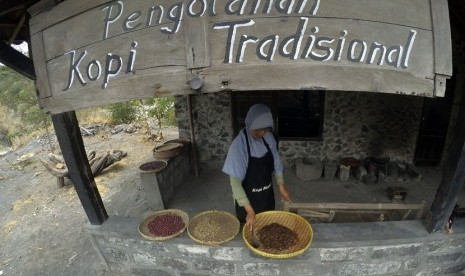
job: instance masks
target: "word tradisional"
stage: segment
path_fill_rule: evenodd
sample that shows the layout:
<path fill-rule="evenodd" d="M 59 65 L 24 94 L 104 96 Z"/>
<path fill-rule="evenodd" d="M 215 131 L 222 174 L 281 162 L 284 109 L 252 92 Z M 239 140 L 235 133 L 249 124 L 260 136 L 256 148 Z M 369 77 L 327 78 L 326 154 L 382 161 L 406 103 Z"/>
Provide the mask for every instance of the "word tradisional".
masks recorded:
<path fill-rule="evenodd" d="M 255 20 L 248 20 L 219 23 L 213 24 L 213 29 L 220 30 L 227 30 L 227 38 L 224 58 L 223 63 L 239 63 L 243 62 L 244 54 L 247 47 L 254 47 L 249 45 L 255 45 L 256 55 L 259 59 L 268 61 L 269 62 L 273 60 L 277 52 L 283 57 L 293 59 L 310 59 L 318 61 L 340 61 L 344 52 L 346 53 L 347 60 L 353 62 L 364 62 L 371 64 L 383 65 L 385 63 L 389 66 L 406 69 L 407 68 L 411 51 L 418 31 L 410 30 L 405 46 L 400 45 L 386 46 L 378 42 L 372 42 L 369 47 L 366 41 L 359 39 L 354 39 L 349 42 L 346 40 L 347 30 L 341 30 L 339 39 L 325 36 L 317 36 L 320 28 L 316 26 L 311 28 L 310 35 L 304 36 L 307 29 L 309 18 L 301 17 L 295 33 L 282 39 L 277 35 L 270 35 L 261 39 L 255 36 L 248 35 L 244 34 L 238 39 L 237 30 L 255 25 Z M 234 46 L 238 40 L 237 49 L 238 50 L 234 51 Z M 344 46 L 348 44 L 347 50 Z M 234 52 L 236 58 L 233 60 Z"/>

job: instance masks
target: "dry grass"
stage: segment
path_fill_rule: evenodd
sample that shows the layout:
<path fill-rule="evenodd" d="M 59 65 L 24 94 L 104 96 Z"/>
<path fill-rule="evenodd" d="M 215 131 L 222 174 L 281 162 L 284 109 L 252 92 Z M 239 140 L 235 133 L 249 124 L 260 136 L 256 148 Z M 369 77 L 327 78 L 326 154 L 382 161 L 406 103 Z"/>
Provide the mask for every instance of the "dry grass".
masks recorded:
<path fill-rule="evenodd" d="M 95 108 L 90 108 L 79 110 L 76 112 L 78 120 L 80 125 L 86 125 L 99 124 L 106 123 L 110 121 L 110 114 L 108 110 L 104 107 L 97 107 Z"/>
<path fill-rule="evenodd" d="M 7 108 L 3 106 L 0 105 L 0 133 L 11 139 L 11 137 L 21 133 L 22 125 L 21 120 L 16 116 Z M 14 141 L 12 141 L 13 147 L 14 145 Z"/>
<path fill-rule="evenodd" d="M 13 148 L 16 149 L 26 144 L 33 138 L 44 134 L 47 132 L 44 125 L 40 125 L 36 126 L 27 125 L 22 121 L 20 117 L 15 114 L 7 108 L 1 105 L 0 106 L 0 132 L 10 138 Z M 49 127 L 48 131 L 53 131 L 52 127 Z"/>
<path fill-rule="evenodd" d="M 32 131 L 33 132 L 27 133 L 25 133 L 19 136 L 12 138 L 12 144 L 14 149 L 16 149 L 25 145 L 35 137 L 40 136 L 41 136 L 47 132 L 44 127 L 43 127 Z M 53 131 L 53 129 L 49 128 L 49 131 Z"/>

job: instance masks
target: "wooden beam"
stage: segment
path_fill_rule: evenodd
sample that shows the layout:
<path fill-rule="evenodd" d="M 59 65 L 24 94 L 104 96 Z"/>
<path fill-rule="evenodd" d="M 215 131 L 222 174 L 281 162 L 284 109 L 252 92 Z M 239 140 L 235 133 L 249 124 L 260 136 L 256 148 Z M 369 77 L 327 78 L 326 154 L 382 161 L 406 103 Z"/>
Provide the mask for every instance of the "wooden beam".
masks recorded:
<path fill-rule="evenodd" d="M 19 1 L 1 1 L 0 4 L 0 16 L 3 16 L 11 12 L 23 9 L 26 9 L 26 7 L 28 3 L 16 3 Z M 28 1 L 31 2 L 33 1 Z"/>
<path fill-rule="evenodd" d="M 16 71 L 22 75 L 32 80 L 36 80 L 36 75 L 34 69 L 33 60 L 19 52 L 6 43 L 0 40 L 0 62 Z"/>
<path fill-rule="evenodd" d="M 417 209 L 421 209 L 425 207 L 425 203 L 414 204 L 410 204 L 404 203 L 400 204 L 394 203 L 304 203 L 284 202 L 283 207 L 284 210 L 297 209 L 330 210 L 402 210 Z"/>
<path fill-rule="evenodd" d="M 91 224 L 97 225 L 101 225 L 108 217 L 107 213 L 104 206 L 93 176 L 86 153 L 75 112 L 71 111 L 69 112 L 52 115 L 52 120 L 64 159 L 69 171 L 69 177 L 73 183 L 79 198 Z"/>
<path fill-rule="evenodd" d="M 20 19 L 18 23 L 16 24 L 15 28 L 8 41 L 8 45 L 9 44 L 11 45 L 16 38 L 18 34 L 23 26 L 25 22 L 26 18 L 25 14 L 23 14 Z"/>
<path fill-rule="evenodd" d="M 192 107 L 192 97 L 191 95 L 187 95 L 188 114 L 189 116 L 190 136 L 191 147 L 193 163 L 195 176 L 197 177 L 199 176 L 199 172 L 197 154 L 197 149 L 195 139 L 194 124 L 193 120 Z"/>
<path fill-rule="evenodd" d="M 424 223 L 428 232 L 435 232 L 443 230 L 456 204 L 458 195 L 463 190 L 465 179 L 465 128 L 463 127 L 465 124 L 465 99 L 463 98 L 459 108 L 459 114 L 452 133 L 456 133 L 453 139 L 449 157 L 446 161 L 443 172 L 443 177 L 430 210 L 427 214 Z M 456 90 L 457 93 L 462 92 L 461 88 Z"/>
<path fill-rule="evenodd" d="M 431 0 L 432 20 L 433 24 L 434 46 L 434 68 L 436 76 L 435 77 L 435 91 L 434 89 L 435 96 L 444 97 L 446 85 L 446 80 L 452 76 L 452 46 L 450 24 L 448 4 L 447 0 Z"/>

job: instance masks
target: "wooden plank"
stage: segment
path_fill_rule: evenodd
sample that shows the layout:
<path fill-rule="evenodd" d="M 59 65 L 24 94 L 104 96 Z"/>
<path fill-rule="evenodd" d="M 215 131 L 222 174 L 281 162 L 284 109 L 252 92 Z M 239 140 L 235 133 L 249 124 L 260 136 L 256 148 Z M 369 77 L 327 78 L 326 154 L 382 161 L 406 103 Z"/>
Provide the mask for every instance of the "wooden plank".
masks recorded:
<path fill-rule="evenodd" d="M 88 107 L 93 107 L 107 104 L 127 101 L 135 99 L 141 99 L 173 95 L 187 95 L 195 92 L 187 84 L 186 74 L 183 68 L 175 71 L 175 67 L 171 67 L 171 70 L 163 73 L 157 73 L 157 69 L 138 70 L 138 74 L 126 79 L 116 79 L 103 91 L 100 85 L 88 85 L 82 88 L 73 90 L 68 93 L 62 92 L 43 100 L 44 105 L 44 109 L 54 114 L 80 109 Z"/>
<path fill-rule="evenodd" d="M 436 74 L 435 81 L 435 96 L 440 97 L 444 97 L 446 89 L 446 79 L 452 76 L 452 46 L 450 24 L 448 5 L 447 0 L 431 0 L 431 9 L 433 26 L 434 46 L 434 69 Z"/>
<path fill-rule="evenodd" d="M 447 0 L 431 0 L 431 9 L 433 26 L 434 46 L 435 73 L 450 76 L 452 76 L 452 47 L 449 12 Z"/>
<path fill-rule="evenodd" d="M 465 102 L 462 98 L 459 108 L 457 120 L 451 131 L 455 134 L 451 143 L 450 153 L 443 167 L 443 177 L 438 188 L 436 195 L 430 209 L 426 215 L 425 222 L 426 229 L 431 233 L 443 230 L 456 204 L 458 195 L 463 191 L 465 180 L 465 128 L 463 127 L 465 124 Z"/>
<path fill-rule="evenodd" d="M 202 76 L 203 84 L 201 91 L 205 93 L 221 91 L 242 91 L 265 90 L 327 90 L 350 91 L 358 91 L 369 92 L 369 91 L 432 97 L 433 95 L 434 84 L 432 80 L 418 77 L 397 71 L 390 71 L 388 70 L 379 72 L 369 68 L 360 68 L 345 66 L 313 65 L 292 65 L 288 63 L 283 64 L 256 65 L 254 66 L 236 65 L 231 65 L 227 67 L 213 67 L 199 70 L 199 74 Z"/>
<path fill-rule="evenodd" d="M 179 29 L 179 35 L 173 36 L 168 36 L 152 28 L 146 28 L 136 32 L 131 32 L 125 33 L 103 40 L 96 37 L 101 35 L 100 33 L 88 32 L 78 36 L 71 31 L 62 30 L 62 25 L 58 28 L 51 28 L 44 31 L 44 44 L 46 48 L 46 61 L 64 57 L 65 63 L 68 66 L 69 52 L 73 50 L 78 52 L 87 51 L 86 59 L 96 58 L 102 61 L 108 53 L 119 54 L 126 62 L 131 49 L 137 52 L 135 66 L 144 68 L 151 67 L 146 64 L 155 64 L 152 66 L 159 66 L 160 64 L 179 65 L 185 65 L 185 46 L 184 29 Z M 133 45 L 134 41 L 138 44 Z M 176 62 L 173 64 L 169 63 Z"/>
<path fill-rule="evenodd" d="M 33 17 L 37 16 L 40 13 L 45 12 L 51 9 L 57 5 L 57 1 L 55 0 L 42 0 L 29 7 L 27 11 L 30 16 Z"/>
<path fill-rule="evenodd" d="M 0 62 L 7 66 L 11 68 L 22 75 L 32 80 L 36 79 L 33 62 L 32 59 L 26 56 L 20 52 L 16 50 L 9 45 L 4 42 L 5 41 L 0 41 Z"/>
<path fill-rule="evenodd" d="M 342 19 L 372 22 L 383 22 L 387 24 L 400 25 L 426 30 L 432 30 L 432 26 L 430 17 L 424 15 L 430 15 L 430 5 L 429 0 L 392 0 L 388 1 L 382 0 L 345 0 L 342 2 L 339 0 L 310 0 L 306 1 L 295 1 L 294 6 L 290 9 L 289 18 L 298 18 L 302 16 L 310 17 L 313 19 L 324 18 L 331 19 Z M 242 15 L 232 14 L 226 14 L 224 2 L 217 1 L 216 14 L 208 19 L 212 22 L 227 22 L 246 19 L 271 18 L 282 17 L 287 14 L 277 11 L 275 5 L 272 5 L 270 12 L 266 12 L 267 8 L 267 1 L 262 0 L 257 8 L 255 5 L 256 1 L 246 1 Z M 285 24 L 285 18 L 281 21 Z M 306 3 L 302 7 L 301 3 Z"/>
<path fill-rule="evenodd" d="M 90 168 L 79 127 L 75 112 L 70 112 L 52 115 L 52 120 L 61 150 L 65 161 L 69 171 L 69 177 L 72 181 L 82 205 L 91 224 L 97 225 L 101 225 L 108 217 L 96 184 Z"/>
<path fill-rule="evenodd" d="M 123 78 L 133 79 L 147 73 L 143 72 L 152 69 L 150 72 L 155 73 L 162 73 L 182 70 L 185 72 L 186 58 L 185 60 L 184 37 L 175 37 L 170 39 L 166 36 L 157 35 L 145 30 L 134 34 L 126 34 L 119 37 L 106 40 L 98 44 L 91 45 L 83 49 L 77 49 L 74 54 L 70 53 L 51 60 L 47 64 L 50 86 L 53 95 L 63 92 L 71 93 L 75 89 L 88 88 L 96 86 L 103 87 L 107 68 L 111 71 L 117 71 L 118 57 L 121 58 L 120 70 L 108 78 L 108 85 L 104 90 L 111 86 L 114 81 Z M 71 60 L 76 64 L 79 60 L 79 65 L 75 67 L 76 71 L 71 69 Z M 108 55 L 113 55 L 112 61 L 113 65 L 109 67 Z M 87 70 L 91 63 L 93 63 L 90 76 Z M 128 67 L 133 62 L 133 69 L 129 72 Z M 71 72 L 74 82 L 70 83 Z M 83 78 L 78 78 L 78 70 Z M 134 41 L 139 45 L 135 47 Z M 49 43 L 44 43 L 48 48 Z M 100 68 L 100 74 L 98 74 L 98 68 Z M 172 81 L 167 78 L 166 82 Z M 93 77 L 97 80 L 92 81 Z M 132 54 L 133 49 L 135 54 Z"/>
<path fill-rule="evenodd" d="M 134 28 L 129 32 L 137 32 L 147 28 L 151 29 L 154 33 L 165 27 L 172 28 L 175 23 L 163 16 L 160 24 L 155 24 L 156 16 L 149 17 L 151 4 L 138 1 L 123 1 L 121 15 L 106 27 L 105 18 L 108 4 L 98 6 L 90 5 L 88 9 L 65 21 L 61 21 L 49 26 L 47 31 L 46 38 L 51 34 L 59 34 L 53 43 L 46 43 L 47 47 L 57 47 L 64 48 L 60 51 L 51 49 L 52 57 L 62 54 L 67 51 L 96 43 L 106 37 L 106 39 L 119 36 L 127 31 L 122 27 L 125 19 L 135 12 L 140 12 L 139 19 L 132 24 Z M 338 7 L 337 9 L 331 6 L 327 9 L 323 9 L 329 2 L 323 2 L 322 11 L 339 11 L 335 14 L 328 16 L 324 14 L 320 17 L 302 14 L 312 19 L 308 28 L 319 26 L 321 34 L 328 34 L 328 36 L 338 38 L 343 29 L 349 30 L 348 38 L 354 35 L 351 29 L 362 27 L 357 24 L 379 24 L 374 28 L 364 31 L 364 35 L 371 35 L 377 39 L 381 39 L 380 43 L 388 43 L 383 37 L 391 35 L 392 31 L 378 26 L 401 26 L 406 29 L 417 28 L 423 30 L 431 30 L 431 28 L 418 27 L 404 22 L 397 22 L 391 18 L 402 19 L 406 18 L 431 21 L 428 17 L 405 16 L 404 12 L 409 11 L 404 7 L 410 7 L 410 12 L 418 13 L 417 4 L 411 6 L 409 1 L 377 1 L 377 5 L 371 2 L 363 7 L 372 9 L 370 11 L 361 9 L 362 5 L 353 3 L 359 8 L 341 9 L 340 1 L 335 1 L 332 5 Z M 295 28 L 293 21 L 298 22 L 301 15 L 291 14 L 281 14 L 274 10 L 268 15 L 230 15 L 221 10 L 222 5 L 218 4 L 218 13 L 214 16 L 208 17 L 206 12 L 203 16 L 194 18 L 184 14 L 183 19 L 179 24 L 181 29 L 189 28 L 190 23 L 196 24 L 200 20 L 214 23 L 223 22 L 230 22 L 234 20 L 253 20 L 258 23 L 262 20 L 261 29 L 254 29 L 254 35 L 272 34 L 277 27 L 286 31 L 283 35 L 292 35 L 291 28 Z M 171 5 L 168 0 L 158 1 L 156 5 L 167 8 Z M 415 0 L 414 3 L 421 2 L 429 9 L 429 0 Z M 61 13 L 61 5 L 49 12 L 50 13 Z M 147 27 L 148 20 L 151 19 L 151 26 Z M 113 12 L 116 13 L 117 7 L 113 5 Z M 249 1 L 248 5 L 252 5 L 253 1 Z M 397 2 L 397 6 L 393 6 L 393 2 Z M 390 11 L 386 18 L 386 10 Z M 391 37 L 399 37 L 396 33 Z M 306 4 L 310 7 L 311 0 Z M 198 29 L 193 25 L 194 30 Z M 51 58 L 47 54 L 47 59 Z M 353 21 L 357 22 L 355 26 Z"/>
<path fill-rule="evenodd" d="M 431 9 L 429 0 L 348 0 L 342 4 L 336 0 L 283 1 L 281 5 L 272 5 L 269 13 L 263 10 L 266 1 L 243 1 L 216 2 L 215 8 L 209 6 L 212 2 L 192 1 L 175 2 L 162 0 L 155 4 L 141 1 L 85 1 L 77 3 L 63 3 L 32 18 L 31 29 L 43 30 L 43 48 L 45 52 L 46 74 L 50 92 L 43 104 L 52 114 L 96 105 L 156 95 L 184 95 L 192 93 L 187 85 L 189 70 L 193 68 L 203 81 L 201 92 L 295 89 L 316 89 L 366 91 L 428 96 L 433 96 L 434 84 L 433 33 L 431 29 L 431 17 L 418 12 Z M 296 5 L 285 12 L 282 5 Z M 158 11 L 165 10 L 158 21 Z M 236 26 L 237 21 L 243 20 L 244 24 Z M 378 55 L 372 50 L 379 46 Z M 276 51 L 272 46 L 274 40 Z M 242 2 L 245 6 L 239 9 Z"/>
<path fill-rule="evenodd" d="M 211 66 L 210 54 L 210 50 L 208 38 L 208 26 L 207 21 L 205 17 L 197 18 L 192 18 L 188 17 L 186 20 L 185 35 L 186 59 L 187 69 L 191 69 L 202 68 Z"/>
<path fill-rule="evenodd" d="M 330 18 L 337 18 L 358 19 L 368 21 L 375 21 L 407 26 L 429 30 L 432 30 L 430 17 L 424 15 L 431 13 L 430 10 L 429 0 L 393 0 L 389 1 L 379 0 L 347 0 L 342 3 L 338 0 L 309 0 L 307 1 L 298 1 L 291 13 L 292 16 L 306 16 Z M 31 19 L 31 35 L 36 33 L 76 15 L 103 5 L 113 2 L 108 0 L 83 0 L 79 1 L 65 1 L 60 3 L 49 12 L 45 12 L 38 14 Z M 244 12 L 242 16 L 232 14 L 225 15 L 225 2 L 216 1 L 215 9 L 208 6 L 209 11 L 214 10 L 214 14 L 211 19 L 217 21 L 228 21 L 237 20 L 238 17 L 244 18 L 259 17 L 274 17 L 283 13 L 278 13 L 275 8 L 271 8 L 270 13 L 264 13 L 266 2 L 262 0 L 260 6 L 256 9 L 255 5 L 255 1 L 245 1 Z M 124 8 L 123 19 L 129 13 L 139 10 L 145 13 L 154 3 L 139 1 L 122 1 Z M 167 0 L 157 1 L 156 4 L 162 6 L 166 10 L 170 7 L 172 2 Z M 188 17 L 187 12 L 189 2 L 185 1 L 183 7 L 185 13 L 184 18 Z M 30 10 L 36 11 L 41 9 L 34 6 Z M 299 7 L 300 3 L 305 3 L 305 6 Z M 206 17 L 208 13 L 206 13 L 202 16 Z M 254 13 L 255 8 L 258 12 Z M 301 9 L 301 12 L 296 12 Z"/>
<path fill-rule="evenodd" d="M 52 96 L 49 85 L 46 65 L 44 48 L 43 39 L 43 34 L 44 33 L 40 32 L 31 36 L 31 43 L 34 47 L 31 47 L 32 55 L 34 62 L 34 66 L 37 78 L 36 87 L 39 92 L 39 98 L 43 99 Z"/>
<path fill-rule="evenodd" d="M 37 14 L 31 18 L 30 23 L 30 31 L 31 35 L 32 35 L 69 18 L 105 3 L 112 2 L 109 0 L 82 0 L 78 1 L 65 1 L 61 2 L 56 6 L 49 12 L 44 12 Z M 49 6 L 41 2 L 31 7 L 31 10 L 36 12 L 43 9 L 38 5 Z"/>
<path fill-rule="evenodd" d="M 296 203 L 292 202 L 287 205 L 288 210 L 297 209 L 329 210 L 402 210 L 419 209 L 424 208 L 425 204 L 407 204 L 385 203 Z"/>
<path fill-rule="evenodd" d="M 344 0 L 343 2 L 336 0 L 327 1 L 322 0 L 318 15 L 326 17 L 358 18 L 364 20 L 382 22 L 413 27 L 428 30 L 432 30 L 431 22 L 428 17 L 430 7 L 428 1 L 422 0 L 388 0 L 390 1 L 380 0 L 373 1 L 371 0 Z"/>

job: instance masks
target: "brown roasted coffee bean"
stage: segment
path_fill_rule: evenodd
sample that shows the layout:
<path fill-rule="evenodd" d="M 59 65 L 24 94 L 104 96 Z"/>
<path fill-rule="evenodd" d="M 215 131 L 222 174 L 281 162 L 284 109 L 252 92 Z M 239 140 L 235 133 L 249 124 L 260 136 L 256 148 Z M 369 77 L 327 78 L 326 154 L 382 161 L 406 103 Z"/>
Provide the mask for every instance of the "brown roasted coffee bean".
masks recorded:
<path fill-rule="evenodd" d="M 287 249 L 295 245 L 298 241 L 298 237 L 296 232 L 284 226 L 277 223 L 273 223 L 268 225 L 267 225 L 262 228 L 258 231 L 258 237 L 262 245 L 265 249 L 265 251 L 276 252 L 282 251 Z"/>

